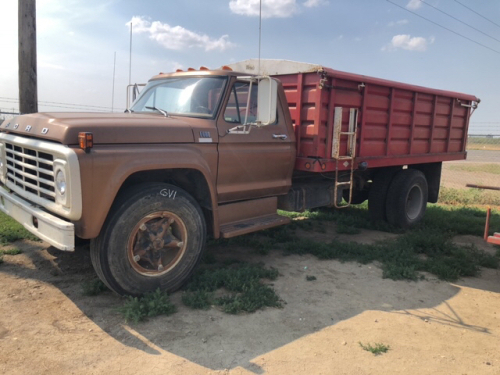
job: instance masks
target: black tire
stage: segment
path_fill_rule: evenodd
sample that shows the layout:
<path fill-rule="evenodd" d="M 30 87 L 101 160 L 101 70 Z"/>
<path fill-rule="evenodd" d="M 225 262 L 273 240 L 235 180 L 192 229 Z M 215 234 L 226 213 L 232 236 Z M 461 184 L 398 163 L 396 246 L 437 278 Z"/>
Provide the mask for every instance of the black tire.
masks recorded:
<path fill-rule="evenodd" d="M 349 203 L 354 204 L 360 204 L 367 200 L 369 196 L 369 191 L 367 190 L 353 190 L 352 193 L 351 202 Z M 347 189 L 343 190 L 343 198 L 347 203 L 349 200 L 349 191 L 350 190 Z"/>
<path fill-rule="evenodd" d="M 206 240 L 206 224 L 201 210 L 198 204 L 187 192 L 173 185 L 161 183 L 150 183 L 136 186 L 123 193 L 116 201 L 98 237 L 91 241 L 90 250 L 92 263 L 99 277 L 110 289 L 119 294 L 138 296 L 159 288 L 168 292 L 172 292 L 180 288 L 189 278 L 202 256 Z"/>
<path fill-rule="evenodd" d="M 425 176 L 421 171 L 413 169 L 407 169 L 399 172 L 394 178 L 389 188 L 386 203 L 386 210 L 388 222 L 393 225 L 403 228 L 408 228 L 418 223 L 424 216 L 426 209 L 428 197 L 428 185 Z"/>
<path fill-rule="evenodd" d="M 398 171 L 398 169 L 394 169 L 384 169 L 380 171 L 373 177 L 368 198 L 368 207 L 371 220 L 375 222 L 382 221 L 387 221 L 386 210 L 386 200 L 389 187 L 395 175 Z"/>

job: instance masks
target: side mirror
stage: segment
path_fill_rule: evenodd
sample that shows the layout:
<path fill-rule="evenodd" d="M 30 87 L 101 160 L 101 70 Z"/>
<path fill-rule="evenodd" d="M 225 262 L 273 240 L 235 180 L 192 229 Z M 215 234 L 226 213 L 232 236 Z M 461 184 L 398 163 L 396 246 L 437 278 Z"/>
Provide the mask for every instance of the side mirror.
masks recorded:
<path fill-rule="evenodd" d="M 146 84 L 139 84 L 135 83 L 137 84 L 131 84 L 127 86 L 127 91 L 126 104 L 127 112 L 140 94 L 141 93 L 140 88 L 141 87 L 142 88 L 146 86 Z"/>
<path fill-rule="evenodd" d="M 257 123 L 260 126 L 264 126 L 272 124 L 276 121 L 277 105 L 277 81 L 269 77 L 263 77 L 259 79 L 258 104 Z"/>

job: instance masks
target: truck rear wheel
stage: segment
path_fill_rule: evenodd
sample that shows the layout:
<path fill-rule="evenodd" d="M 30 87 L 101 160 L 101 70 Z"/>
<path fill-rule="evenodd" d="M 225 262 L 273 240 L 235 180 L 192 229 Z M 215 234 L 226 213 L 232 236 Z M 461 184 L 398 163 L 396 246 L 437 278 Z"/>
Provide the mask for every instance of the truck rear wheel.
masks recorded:
<path fill-rule="evenodd" d="M 369 213 L 371 220 L 375 222 L 380 221 L 387 221 L 386 210 L 386 200 L 389 188 L 391 182 L 398 170 L 396 169 L 385 169 L 378 172 L 374 177 L 369 191 L 368 204 Z"/>
<path fill-rule="evenodd" d="M 91 257 L 93 265 L 99 277 L 110 289 L 119 294 L 137 296 L 158 289 L 172 292 L 181 287 L 188 279 L 201 258 L 206 238 L 206 224 L 201 209 L 195 200 L 185 191 L 175 186 L 161 183 L 139 185 L 124 193 L 116 202 L 99 236 L 91 242 Z"/>
<path fill-rule="evenodd" d="M 403 228 L 408 228 L 419 222 L 423 217 L 425 213 L 428 197 L 428 185 L 424 174 L 420 171 L 413 169 L 407 169 L 399 171 L 392 181 L 388 191 L 386 202 L 386 209 L 387 219 L 390 224 Z"/>

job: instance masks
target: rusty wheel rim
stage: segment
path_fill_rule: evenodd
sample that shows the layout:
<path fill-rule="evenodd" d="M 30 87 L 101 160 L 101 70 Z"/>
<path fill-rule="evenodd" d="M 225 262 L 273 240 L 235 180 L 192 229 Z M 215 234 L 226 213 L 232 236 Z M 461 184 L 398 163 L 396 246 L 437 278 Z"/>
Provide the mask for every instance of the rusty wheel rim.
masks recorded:
<path fill-rule="evenodd" d="M 128 258 L 131 265 L 135 271 L 142 275 L 149 276 L 158 276 L 168 272 L 178 263 L 185 253 L 187 242 L 187 230 L 182 220 L 172 212 L 162 211 L 145 216 L 134 228 L 128 242 Z"/>

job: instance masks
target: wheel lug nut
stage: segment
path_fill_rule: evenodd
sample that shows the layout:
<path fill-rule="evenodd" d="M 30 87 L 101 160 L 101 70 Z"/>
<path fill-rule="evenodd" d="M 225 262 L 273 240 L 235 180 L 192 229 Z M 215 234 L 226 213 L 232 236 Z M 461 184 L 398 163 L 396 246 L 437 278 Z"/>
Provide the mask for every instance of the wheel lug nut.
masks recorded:
<path fill-rule="evenodd" d="M 136 263 L 137 262 L 142 258 L 138 255 L 135 255 L 133 259 Z"/>
<path fill-rule="evenodd" d="M 147 228 L 145 224 L 143 223 L 139 228 L 140 230 L 145 231 L 147 230 Z"/>
<path fill-rule="evenodd" d="M 164 269 L 163 265 L 160 264 L 158 267 L 158 271 L 162 271 Z"/>
<path fill-rule="evenodd" d="M 184 245 L 183 241 L 182 241 L 178 243 L 178 247 L 182 247 Z"/>

